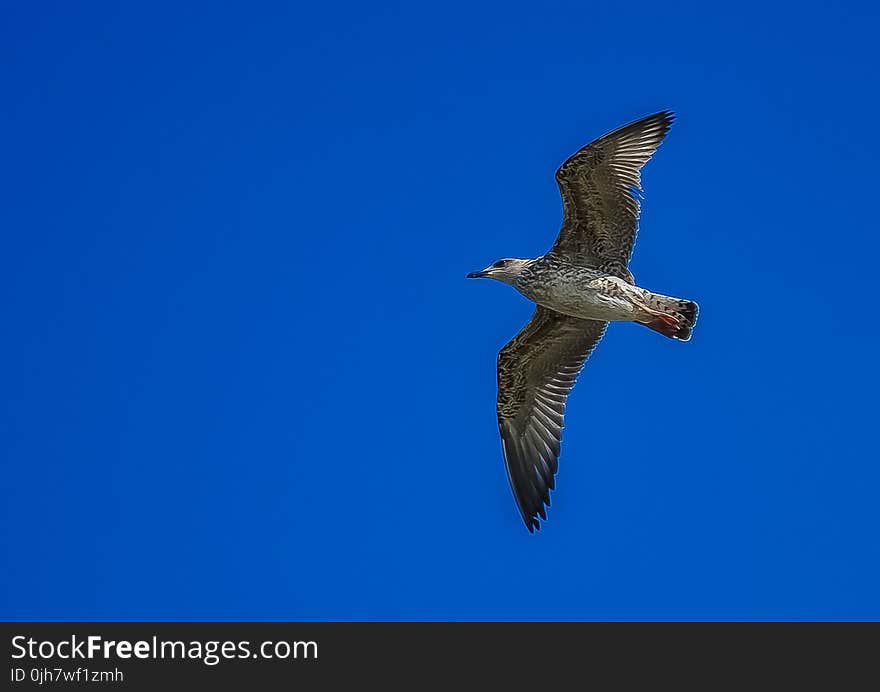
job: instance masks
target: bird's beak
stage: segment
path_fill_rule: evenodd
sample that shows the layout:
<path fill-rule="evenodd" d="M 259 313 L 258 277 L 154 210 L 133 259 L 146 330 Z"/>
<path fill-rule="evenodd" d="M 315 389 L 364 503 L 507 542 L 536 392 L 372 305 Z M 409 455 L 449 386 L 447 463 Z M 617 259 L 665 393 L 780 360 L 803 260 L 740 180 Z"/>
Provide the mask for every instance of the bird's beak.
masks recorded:
<path fill-rule="evenodd" d="M 467 274 L 466 278 L 482 278 L 487 276 L 487 273 L 484 269 L 483 271 L 473 272 Z"/>

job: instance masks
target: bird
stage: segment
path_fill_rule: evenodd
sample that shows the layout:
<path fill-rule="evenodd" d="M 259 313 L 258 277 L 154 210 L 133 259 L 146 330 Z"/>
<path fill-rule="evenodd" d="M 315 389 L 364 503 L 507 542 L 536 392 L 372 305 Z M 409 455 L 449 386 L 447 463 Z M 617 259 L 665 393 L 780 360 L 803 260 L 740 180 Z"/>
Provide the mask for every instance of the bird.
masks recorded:
<path fill-rule="evenodd" d="M 500 350 L 497 361 L 497 417 L 508 479 L 522 519 L 531 534 L 542 526 L 555 484 L 567 398 L 584 364 L 612 321 L 637 322 L 674 340 L 689 341 L 699 310 L 697 302 L 655 293 L 637 285 L 628 267 L 639 224 L 642 168 L 660 146 L 676 117 L 671 110 L 663 110 L 615 129 L 573 153 L 558 169 L 555 176 L 563 204 L 563 221 L 555 243 L 545 255 L 533 259 L 503 258 L 482 270 L 467 274 L 467 278 L 490 278 L 510 285 L 537 305 L 530 320 L 515 337 Z"/>

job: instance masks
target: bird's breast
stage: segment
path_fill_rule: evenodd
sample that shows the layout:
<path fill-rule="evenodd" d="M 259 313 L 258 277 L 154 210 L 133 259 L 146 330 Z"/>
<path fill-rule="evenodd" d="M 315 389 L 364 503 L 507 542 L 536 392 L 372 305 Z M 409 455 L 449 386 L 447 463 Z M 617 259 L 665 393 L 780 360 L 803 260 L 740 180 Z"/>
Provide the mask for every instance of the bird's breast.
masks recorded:
<path fill-rule="evenodd" d="M 606 285 L 604 278 L 591 275 L 578 276 L 565 275 L 546 277 L 521 290 L 529 298 L 542 306 L 564 314 L 585 319 L 608 320 L 621 320 L 632 319 L 632 305 L 623 295 L 614 290 L 614 285 Z"/>

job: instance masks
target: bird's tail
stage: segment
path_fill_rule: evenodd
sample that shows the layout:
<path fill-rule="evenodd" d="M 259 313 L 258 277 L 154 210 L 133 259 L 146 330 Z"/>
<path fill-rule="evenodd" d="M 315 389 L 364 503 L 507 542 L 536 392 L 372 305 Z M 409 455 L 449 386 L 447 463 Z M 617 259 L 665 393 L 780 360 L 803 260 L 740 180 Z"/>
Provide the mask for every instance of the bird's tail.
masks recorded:
<path fill-rule="evenodd" d="M 638 322 L 666 336 L 677 340 L 688 341 L 691 337 L 692 330 L 696 322 L 699 310 L 697 303 L 687 300 L 655 294 L 651 294 L 647 307 L 650 316 Z"/>

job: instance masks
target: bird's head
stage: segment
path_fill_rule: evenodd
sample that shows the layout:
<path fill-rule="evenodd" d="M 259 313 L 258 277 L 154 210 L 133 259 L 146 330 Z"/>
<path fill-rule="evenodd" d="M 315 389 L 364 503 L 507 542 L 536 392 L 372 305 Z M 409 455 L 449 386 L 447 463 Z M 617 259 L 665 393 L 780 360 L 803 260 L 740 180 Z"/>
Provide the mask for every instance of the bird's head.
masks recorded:
<path fill-rule="evenodd" d="M 489 278 L 513 285 L 524 269 L 530 265 L 533 260 L 525 259 L 506 258 L 498 261 L 483 270 L 467 274 L 467 278 Z"/>

